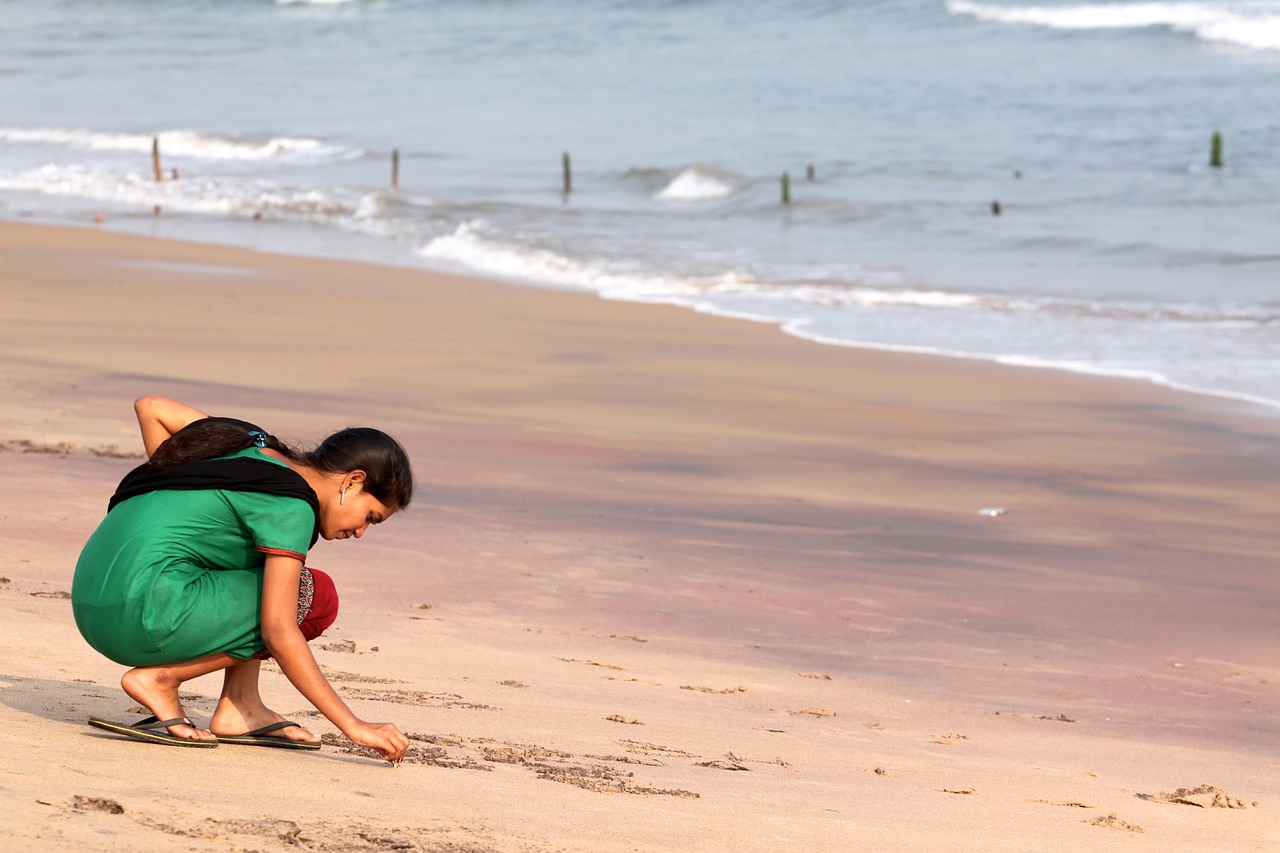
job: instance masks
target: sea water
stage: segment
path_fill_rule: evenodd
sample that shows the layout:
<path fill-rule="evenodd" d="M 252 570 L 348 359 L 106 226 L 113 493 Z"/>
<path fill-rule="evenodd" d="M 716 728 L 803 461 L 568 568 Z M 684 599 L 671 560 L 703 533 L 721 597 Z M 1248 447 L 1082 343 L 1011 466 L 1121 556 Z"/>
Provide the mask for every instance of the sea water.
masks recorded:
<path fill-rule="evenodd" d="M 385 0 L 0 0 L 0 217 L 81 224 L 102 213 L 105 227 L 278 250 L 457 270 L 767 321 L 814 341 L 938 353 L 1125 376 L 1280 406 L 1280 0 L 1095 0 Z M 1222 166 L 1210 165 L 1213 133 L 1222 134 Z M 164 180 L 156 181 L 151 154 L 158 139 Z"/>

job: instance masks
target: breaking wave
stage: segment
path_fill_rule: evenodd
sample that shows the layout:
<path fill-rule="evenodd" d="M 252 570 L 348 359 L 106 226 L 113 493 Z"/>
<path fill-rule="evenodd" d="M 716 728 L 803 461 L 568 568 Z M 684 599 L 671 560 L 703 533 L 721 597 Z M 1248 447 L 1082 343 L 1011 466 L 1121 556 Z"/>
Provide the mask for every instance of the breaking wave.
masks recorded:
<path fill-rule="evenodd" d="M 1178 32 L 1190 34 L 1206 42 L 1222 43 L 1255 50 L 1280 50 L 1280 3 L 1275 0 L 1255 0 L 1243 2 L 1146 2 L 1105 4 L 1101 3 L 1050 5 L 1000 5 L 959 0 L 947 0 L 947 9 L 951 14 L 969 16 L 995 23 L 1036 26 L 1066 30 L 1108 29 L 1162 27 Z"/>
<path fill-rule="evenodd" d="M 163 156 L 215 161 L 284 161 L 310 163 L 344 161 L 364 156 L 363 150 L 336 145 L 312 138 L 274 137 L 263 139 L 244 138 L 184 130 L 169 130 L 151 134 L 95 131 L 82 128 L 30 128 L 0 127 L 0 142 L 62 146 L 71 149 L 107 152 L 149 153 L 157 139 Z"/>

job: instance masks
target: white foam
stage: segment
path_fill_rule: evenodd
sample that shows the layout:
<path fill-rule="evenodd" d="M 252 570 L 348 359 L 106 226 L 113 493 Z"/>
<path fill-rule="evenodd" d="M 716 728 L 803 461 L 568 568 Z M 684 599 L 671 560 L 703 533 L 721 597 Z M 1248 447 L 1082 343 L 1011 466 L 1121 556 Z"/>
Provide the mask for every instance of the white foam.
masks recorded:
<path fill-rule="evenodd" d="M 482 235 L 487 224 L 482 220 L 476 219 L 459 224 L 453 233 L 434 238 L 417 251 L 422 257 L 457 264 L 479 272 L 542 283 L 558 283 L 564 285 L 581 285 L 582 272 L 567 259 L 548 251 L 528 249 L 523 250 L 486 239 Z"/>
<path fill-rule="evenodd" d="M 954 308 L 970 307 L 982 301 L 979 297 L 967 294 L 907 289 L 809 285 L 788 287 L 783 291 L 774 291 L 789 301 L 833 307 L 887 307 Z"/>
<path fill-rule="evenodd" d="M 718 199 L 732 194 L 736 188 L 723 177 L 710 170 L 698 167 L 691 167 L 683 170 L 662 190 L 656 195 L 659 199 L 670 201 L 701 201 Z"/>
<path fill-rule="evenodd" d="M 1196 34 L 1204 40 L 1225 43 L 1257 50 L 1280 50 L 1280 13 L 1265 20 L 1225 20 L 1203 24 L 1196 30 Z"/>
<path fill-rule="evenodd" d="M 1039 26 L 1056 29 L 1073 30 L 1160 27 L 1191 34 L 1205 41 L 1224 43 L 1257 50 L 1280 50 L 1280 2 L 1276 0 L 1245 0 L 1241 2 L 1209 2 L 1190 0 L 1186 2 L 1105 3 L 1007 6 L 972 2 L 968 0 L 947 0 L 947 10 L 954 15 L 966 15 L 990 22 Z"/>
<path fill-rule="evenodd" d="M 169 130 L 150 135 L 142 134 L 95 131 L 82 128 L 28 128 L 0 127 L 0 142 L 58 145 L 73 149 L 110 152 L 149 153 L 158 137 L 162 156 L 208 160 L 243 161 L 285 160 L 290 161 L 329 162 L 356 159 L 364 154 L 363 150 L 347 148 L 311 138 L 275 137 L 265 140 L 252 140 L 185 130 Z"/>
<path fill-rule="evenodd" d="M 489 227 L 483 219 L 476 219 L 460 224 L 452 234 L 437 236 L 417 251 L 428 260 L 461 266 L 473 271 L 519 281 L 594 291 L 607 298 L 638 301 L 655 301 L 697 307 L 699 298 L 710 294 L 747 291 L 760 286 L 754 277 L 732 271 L 714 276 L 685 278 L 649 274 L 622 264 L 577 261 L 546 249 L 518 246 L 488 238 L 485 233 Z"/>
<path fill-rule="evenodd" d="M 111 205 L 148 211 L 157 206 L 167 211 L 215 215 L 249 216 L 258 215 L 274 218 L 295 218 L 327 222 L 350 213 L 359 202 L 347 200 L 343 191 L 289 187 L 259 180 L 246 181 L 226 178 L 208 178 L 156 181 L 148 174 L 132 171 L 122 173 L 78 165 L 66 166 L 48 165 L 7 176 L 0 174 L 0 189 L 37 193 L 50 196 L 85 199 Z"/>

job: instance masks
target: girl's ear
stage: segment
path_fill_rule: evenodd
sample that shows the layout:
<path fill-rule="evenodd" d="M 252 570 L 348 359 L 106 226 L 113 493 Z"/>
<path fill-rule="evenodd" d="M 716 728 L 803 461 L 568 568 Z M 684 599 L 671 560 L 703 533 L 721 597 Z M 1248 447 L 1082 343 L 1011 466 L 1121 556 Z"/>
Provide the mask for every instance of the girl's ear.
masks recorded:
<path fill-rule="evenodd" d="M 344 480 L 344 487 L 355 489 L 362 492 L 367 473 L 358 469 L 349 473 Z"/>

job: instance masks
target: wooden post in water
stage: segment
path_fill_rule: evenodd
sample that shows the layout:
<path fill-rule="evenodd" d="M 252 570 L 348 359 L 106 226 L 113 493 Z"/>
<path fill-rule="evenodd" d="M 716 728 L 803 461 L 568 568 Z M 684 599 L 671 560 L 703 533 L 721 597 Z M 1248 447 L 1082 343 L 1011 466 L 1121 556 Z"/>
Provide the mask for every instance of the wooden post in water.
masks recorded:
<path fill-rule="evenodd" d="M 391 187 L 394 189 L 398 189 L 399 182 L 400 150 L 397 148 L 393 149 L 392 156 Z"/>
<path fill-rule="evenodd" d="M 163 181 L 163 174 L 161 164 L 159 136 L 153 137 L 153 148 L 152 153 L 154 176 L 156 182 Z"/>
<path fill-rule="evenodd" d="M 783 172 L 781 179 L 781 200 L 782 204 L 786 205 L 791 203 L 790 190 L 790 179 L 789 172 Z"/>
<path fill-rule="evenodd" d="M 570 155 L 567 151 L 562 154 L 563 194 L 567 196 L 571 193 L 572 187 L 571 166 Z"/>
<path fill-rule="evenodd" d="M 1216 131 L 1212 134 L 1211 149 L 1210 166 L 1216 168 L 1220 168 L 1223 166 L 1222 137 L 1220 132 Z"/>
<path fill-rule="evenodd" d="M 811 162 L 807 167 L 807 180 L 811 182 L 815 180 L 816 174 L 814 165 Z"/>

